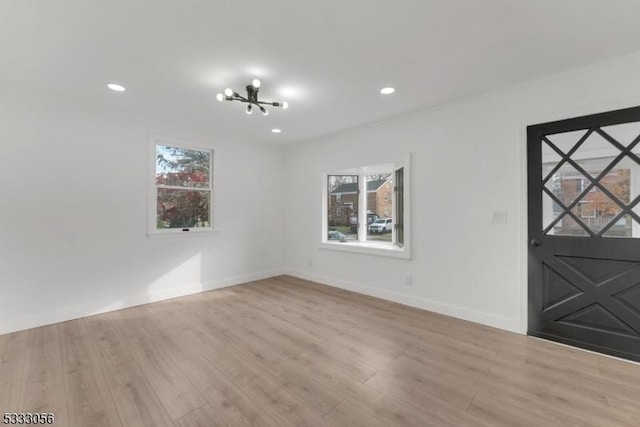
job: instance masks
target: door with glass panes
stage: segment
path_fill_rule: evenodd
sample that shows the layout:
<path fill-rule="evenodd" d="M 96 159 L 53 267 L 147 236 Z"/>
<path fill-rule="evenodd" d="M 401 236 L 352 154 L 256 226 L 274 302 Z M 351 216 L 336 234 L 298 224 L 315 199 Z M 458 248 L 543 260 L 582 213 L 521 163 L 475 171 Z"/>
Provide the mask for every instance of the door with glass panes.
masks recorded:
<path fill-rule="evenodd" d="M 633 360 L 640 360 L 640 107 L 638 107 L 531 126 L 527 128 L 529 269 L 528 280 L 528 334 Z"/>

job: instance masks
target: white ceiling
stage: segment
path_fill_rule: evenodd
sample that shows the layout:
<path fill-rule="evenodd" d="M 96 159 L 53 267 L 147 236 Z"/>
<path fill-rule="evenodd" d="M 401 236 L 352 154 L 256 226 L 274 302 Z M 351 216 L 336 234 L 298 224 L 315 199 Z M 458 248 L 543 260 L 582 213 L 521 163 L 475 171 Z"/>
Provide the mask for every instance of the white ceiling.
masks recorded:
<path fill-rule="evenodd" d="M 314 1 L 290 0 L 249 1 L 223 0 L 0 0 L 0 85 L 62 94 L 71 98 L 170 119 L 247 140 L 290 143 L 310 139 L 550 75 L 640 50 L 640 0 L 335 0 Z M 261 99 L 289 101 L 289 110 L 271 109 L 271 115 L 245 115 L 243 103 L 217 102 L 214 95 L 229 86 L 241 93 L 254 76 L 262 79 Z M 120 95 L 106 89 L 105 83 L 113 81 L 125 85 L 128 91 Z M 385 86 L 395 86 L 396 94 L 384 97 L 378 90 Z M 284 130 L 279 136 L 269 132 L 274 126 Z"/>

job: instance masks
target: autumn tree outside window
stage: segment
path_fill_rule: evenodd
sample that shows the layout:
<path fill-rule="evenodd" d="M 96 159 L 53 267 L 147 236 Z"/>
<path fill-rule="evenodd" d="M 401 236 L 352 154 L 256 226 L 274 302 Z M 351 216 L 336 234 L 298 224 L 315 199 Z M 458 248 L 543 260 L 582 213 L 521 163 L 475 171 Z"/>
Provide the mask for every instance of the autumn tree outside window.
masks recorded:
<path fill-rule="evenodd" d="M 198 148 L 170 141 L 154 138 L 153 142 L 154 150 L 154 195 L 151 210 L 154 213 L 150 232 L 163 233 L 211 230 L 212 213 L 212 162 L 213 154 L 212 150 Z"/>

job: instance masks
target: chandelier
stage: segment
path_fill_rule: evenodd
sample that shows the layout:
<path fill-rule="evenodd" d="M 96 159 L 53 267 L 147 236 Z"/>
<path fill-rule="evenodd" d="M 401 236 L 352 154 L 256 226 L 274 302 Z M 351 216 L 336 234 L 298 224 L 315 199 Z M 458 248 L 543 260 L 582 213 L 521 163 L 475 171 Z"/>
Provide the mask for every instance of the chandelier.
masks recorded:
<path fill-rule="evenodd" d="M 252 114 L 253 106 L 259 109 L 263 115 L 268 115 L 269 111 L 263 105 L 269 105 L 275 107 L 281 107 L 284 109 L 288 109 L 288 104 L 286 101 L 280 102 L 275 102 L 259 101 L 258 96 L 259 88 L 261 84 L 258 79 L 254 79 L 251 84 L 247 85 L 246 88 L 247 96 L 245 97 L 229 88 L 225 89 L 224 93 L 218 93 L 216 97 L 218 101 L 240 101 L 248 104 L 246 110 L 246 114 Z"/>

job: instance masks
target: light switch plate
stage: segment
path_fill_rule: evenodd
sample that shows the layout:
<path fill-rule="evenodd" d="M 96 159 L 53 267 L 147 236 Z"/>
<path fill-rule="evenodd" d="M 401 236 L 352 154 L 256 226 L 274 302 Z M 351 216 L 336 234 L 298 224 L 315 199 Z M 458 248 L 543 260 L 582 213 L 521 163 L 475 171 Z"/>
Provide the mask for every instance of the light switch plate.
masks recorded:
<path fill-rule="evenodd" d="M 494 210 L 492 214 L 492 223 L 497 224 L 506 224 L 507 222 L 507 211 L 501 210 Z"/>

